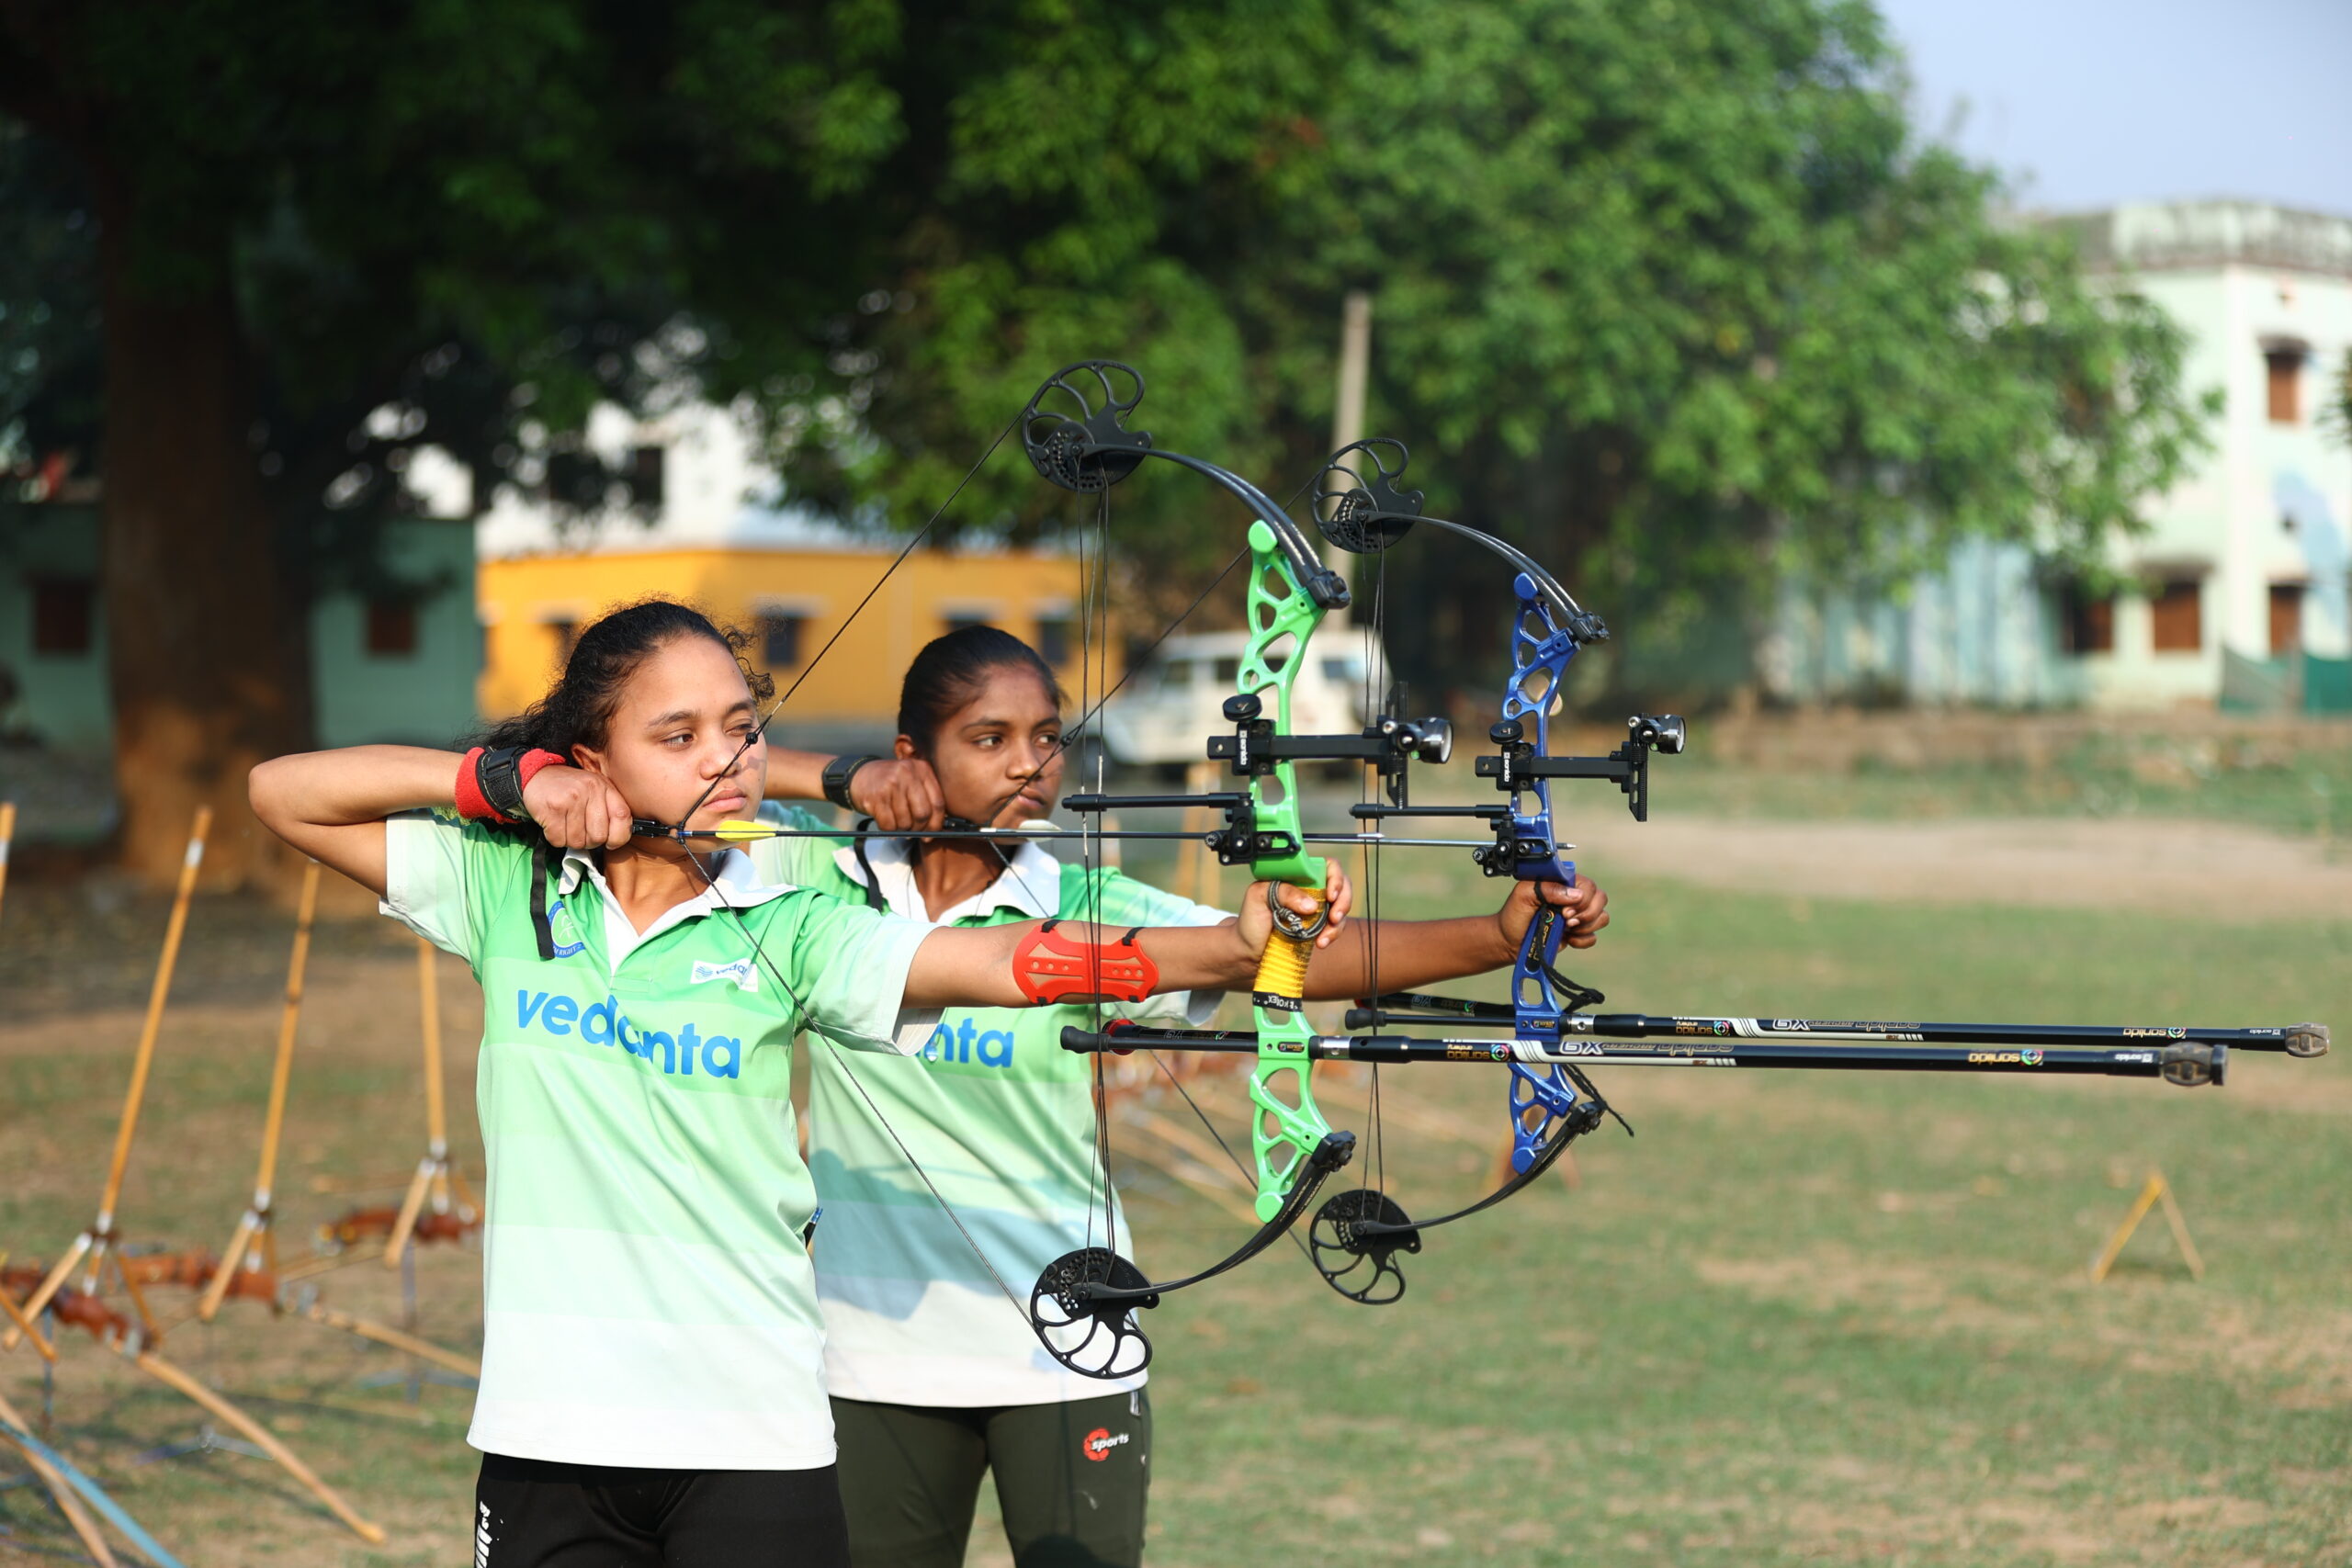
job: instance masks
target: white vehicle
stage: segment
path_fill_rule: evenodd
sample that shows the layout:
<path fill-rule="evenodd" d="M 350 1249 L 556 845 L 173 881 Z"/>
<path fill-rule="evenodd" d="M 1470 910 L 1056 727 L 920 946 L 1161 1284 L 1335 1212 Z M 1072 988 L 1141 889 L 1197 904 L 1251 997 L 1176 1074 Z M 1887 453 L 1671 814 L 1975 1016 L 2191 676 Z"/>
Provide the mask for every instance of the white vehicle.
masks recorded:
<path fill-rule="evenodd" d="M 1231 729 L 1221 705 L 1232 694 L 1248 634 L 1235 631 L 1170 637 L 1130 676 L 1123 689 L 1106 704 L 1100 717 L 1101 733 L 1111 761 L 1120 765 L 1175 766 L 1205 761 L 1207 738 Z M 1333 627 L 1309 646 L 1308 664 L 1295 682 L 1290 730 L 1299 734 L 1353 734 L 1362 731 L 1369 711 L 1366 640 L 1362 631 Z M 1376 648 L 1372 651 L 1385 669 L 1385 660 Z"/>

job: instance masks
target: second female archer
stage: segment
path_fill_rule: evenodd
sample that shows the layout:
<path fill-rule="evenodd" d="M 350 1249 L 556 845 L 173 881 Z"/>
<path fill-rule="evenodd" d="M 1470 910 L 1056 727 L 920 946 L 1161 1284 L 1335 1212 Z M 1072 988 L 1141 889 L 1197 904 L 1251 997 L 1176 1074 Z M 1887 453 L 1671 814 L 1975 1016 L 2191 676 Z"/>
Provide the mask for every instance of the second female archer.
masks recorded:
<path fill-rule="evenodd" d="M 642 822 L 708 830 L 762 798 L 767 758 L 758 706 L 767 685 L 741 661 L 738 639 L 691 609 L 657 599 L 618 610 L 583 629 L 553 691 L 468 753 L 379 745 L 280 758 L 254 769 L 249 793 L 259 819 L 290 844 L 378 892 L 388 913 L 471 964 L 486 1001 L 477 1096 L 487 1156 L 484 1354 L 470 1442 L 484 1453 L 471 1535 L 486 1568 L 560 1562 L 841 1564 L 847 1560 L 816 1288 L 803 1238 L 816 1204 L 789 1102 L 792 1041 L 804 1032 L 839 1051 L 889 1055 L 922 1049 L 940 1007 L 1019 1008 L 1048 989 L 1038 923 L 944 929 L 762 879 L 741 850 L 696 853 L 675 833 L 644 835 Z M 1219 989 L 1249 983 L 1273 922 L 1264 896 L 1218 927 L 1102 931 L 1075 920 L 1056 929 L 1054 947 L 1116 950 L 1136 991 Z M 1340 930 L 1351 896 L 1342 877 L 1327 889 Z M 1295 915 L 1312 914 L 1311 897 L 1280 889 Z"/>
<path fill-rule="evenodd" d="M 1018 1011 L 960 1008 L 944 1014 L 918 1059 L 853 1059 L 821 1043 L 811 1052 L 811 1159 L 825 1211 L 814 1254 L 856 1568 L 954 1568 L 963 1561 L 982 1476 L 992 1472 L 1008 1536 L 1020 1568 L 1074 1562 L 1114 1568 L 1141 1560 L 1152 1421 L 1142 1376 L 1080 1379 L 1042 1351 L 1022 1303 L 1042 1269 L 1066 1252 L 1097 1244 L 1133 1256 L 1100 1153 L 1091 1061 L 1059 1048 L 1062 1027 L 1100 1028 L 1103 1014 L 1090 1004 Z M 1008 632 L 974 626 L 930 642 L 906 672 L 893 757 L 837 758 L 778 751 L 768 778 L 773 796 L 831 800 L 873 818 L 884 835 L 826 839 L 815 816 L 768 807 L 766 818 L 791 832 L 752 844 L 765 874 L 959 930 L 986 931 L 1050 917 L 1215 927 L 1233 917 L 1100 866 L 1058 862 L 1035 841 L 924 836 L 956 818 L 1000 829 L 1038 825 L 1057 796 L 1065 748 L 1061 691 L 1043 658 Z M 1571 885 L 1517 882 L 1499 911 L 1458 919 L 1390 922 L 1357 919 L 1311 958 L 1305 996 L 1340 999 L 1382 987 L 1410 988 L 1510 964 L 1540 908 L 1555 910 L 1574 947 L 1589 947 L 1608 920 L 1606 894 L 1585 880 Z M 1152 1023 L 1204 1024 L 1222 998 L 1208 986 L 1107 1010 Z"/>

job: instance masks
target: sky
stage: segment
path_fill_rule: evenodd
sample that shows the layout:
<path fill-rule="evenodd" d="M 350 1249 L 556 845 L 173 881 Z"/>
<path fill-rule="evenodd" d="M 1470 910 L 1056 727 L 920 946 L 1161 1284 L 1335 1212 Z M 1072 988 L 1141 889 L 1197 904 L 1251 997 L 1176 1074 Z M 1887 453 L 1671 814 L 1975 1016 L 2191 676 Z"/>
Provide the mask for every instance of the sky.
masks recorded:
<path fill-rule="evenodd" d="M 1914 119 L 1924 131 L 2007 174 L 2022 206 L 2068 211 L 2131 200 L 2237 197 L 2352 216 L 2352 0 L 1877 0 L 1908 61 L 1915 84 Z"/>

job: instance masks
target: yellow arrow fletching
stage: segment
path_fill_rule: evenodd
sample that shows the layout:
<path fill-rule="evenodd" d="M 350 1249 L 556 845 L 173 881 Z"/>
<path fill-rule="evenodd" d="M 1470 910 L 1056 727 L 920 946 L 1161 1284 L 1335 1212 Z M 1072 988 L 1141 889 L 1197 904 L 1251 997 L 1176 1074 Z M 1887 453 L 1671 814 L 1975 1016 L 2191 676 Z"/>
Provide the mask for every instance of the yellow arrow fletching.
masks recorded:
<path fill-rule="evenodd" d="M 713 832 L 720 841 L 734 842 L 749 841 L 773 836 L 772 830 L 757 821 L 742 819 L 728 819 L 721 822 Z"/>

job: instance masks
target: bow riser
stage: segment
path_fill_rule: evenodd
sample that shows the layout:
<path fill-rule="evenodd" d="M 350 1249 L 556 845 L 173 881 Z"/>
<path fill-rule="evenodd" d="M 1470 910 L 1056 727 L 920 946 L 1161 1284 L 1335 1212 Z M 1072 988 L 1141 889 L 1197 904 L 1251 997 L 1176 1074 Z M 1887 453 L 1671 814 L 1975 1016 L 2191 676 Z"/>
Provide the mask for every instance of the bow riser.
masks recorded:
<path fill-rule="evenodd" d="M 1267 945 L 1251 998 L 1260 1050 L 1249 1089 L 1254 1107 L 1251 1137 L 1257 1191 L 1254 1209 L 1261 1223 L 1278 1214 L 1302 1163 L 1332 1132 L 1314 1099 L 1305 1043 L 1312 1035 L 1301 1002 L 1313 935 L 1291 936 L 1278 930 Z M 1293 556 L 1280 547 L 1275 530 L 1263 519 L 1253 521 L 1248 536 L 1252 562 L 1246 605 L 1250 633 L 1237 675 L 1237 696 L 1263 703 L 1268 692 L 1274 697 L 1274 732 L 1291 732 L 1294 685 L 1325 608 L 1307 591 Z M 1261 881 L 1289 883 L 1321 895 L 1329 871 L 1325 858 L 1305 852 L 1301 801 L 1293 761 L 1239 755 L 1232 766 L 1247 776 L 1257 829 L 1261 835 L 1285 835 L 1289 848 L 1252 860 L 1250 873 Z"/>

